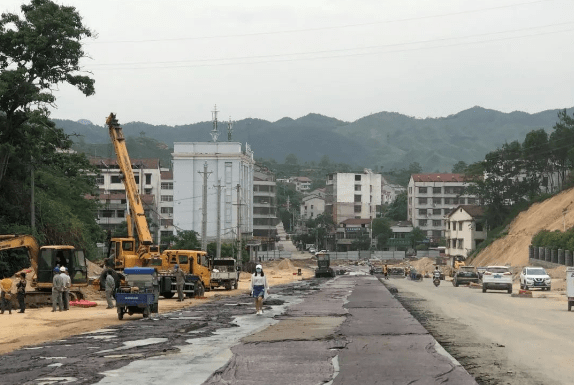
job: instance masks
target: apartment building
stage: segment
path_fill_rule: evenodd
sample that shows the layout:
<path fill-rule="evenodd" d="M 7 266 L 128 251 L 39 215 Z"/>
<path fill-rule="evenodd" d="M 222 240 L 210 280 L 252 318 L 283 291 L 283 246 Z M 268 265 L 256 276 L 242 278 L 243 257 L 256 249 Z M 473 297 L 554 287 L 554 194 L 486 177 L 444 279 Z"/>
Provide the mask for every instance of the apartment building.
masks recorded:
<path fill-rule="evenodd" d="M 377 208 L 381 205 L 381 175 L 374 173 L 369 169 L 365 169 L 362 173 L 333 173 L 328 175 L 326 185 L 325 212 L 331 214 L 336 225 L 348 219 L 372 219 L 376 217 Z"/>
<path fill-rule="evenodd" d="M 261 250 L 274 250 L 276 245 L 277 227 L 279 220 L 277 216 L 277 205 L 276 192 L 277 188 L 274 174 L 267 169 L 256 165 L 254 170 L 253 189 L 253 239 L 260 242 Z"/>
<path fill-rule="evenodd" d="M 300 207 L 300 218 L 304 221 L 308 219 L 313 219 L 320 215 L 324 213 L 325 209 L 325 195 L 317 192 L 313 192 L 308 195 L 303 197 Z"/>
<path fill-rule="evenodd" d="M 113 231 L 126 221 L 128 206 L 124 185 L 122 181 L 123 176 L 115 158 L 91 158 L 90 163 L 98 168 L 96 179 L 99 191 L 99 199 L 102 205 L 97 216 L 97 223 L 105 229 Z M 161 230 L 160 197 L 162 193 L 161 175 L 169 169 L 161 167 L 159 159 L 132 159 L 132 168 L 147 218 L 151 220 L 148 224 L 155 243 L 160 244 L 162 234 Z M 173 202 L 168 203 L 173 207 Z"/>
<path fill-rule="evenodd" d="M 447 215 L 445 219 L 446 225 L 445 235 L 446 239 L 446 252 L 447 256 L 461 256 L 465 258 L 482 242 L 486 239 L 487 231 L 484 221 L 484 211 L 481 206 L 473 205 L 459 205 Z"/>
<path fill-rule="evenodd" d="M 312 182 L 310 178 L 302 176 L 296 176 L 298 177 L 293 177 L 289 178 L 289 183 L 291 183 L 295 185 L 296 191 L 302 192 L 306 192 L 310 190 Z"/>
<path fill-rule="evenodd" d="M 160 209 L 159 213 L 160 217 L 160 239 L 165 239 L 165 238 L 175 234 L 175 229 L 173 219 L 174 208 L 173 191 L 173 171 L 169 170 L 170 171 L 161 171 L 160 176 L 161 180 L 160 189 L 160 196 L 159 203 Z"/>
<path fill-rule="evenodd" d="M 475 196 L 463 193 L 469 183 L 465 182 L 463 174 L 443 173 L 434 173 L 430 174 L 412 174 L 408 186 L 408 220 L 412 222 L 413 226 L 425 231 L 431 243 L 436 243 L 440 239 L 445 237 L 445 227 L 444 218 L 456 207 L 461 204 L 468 205 L 473 205 L 478 203 Z"/>

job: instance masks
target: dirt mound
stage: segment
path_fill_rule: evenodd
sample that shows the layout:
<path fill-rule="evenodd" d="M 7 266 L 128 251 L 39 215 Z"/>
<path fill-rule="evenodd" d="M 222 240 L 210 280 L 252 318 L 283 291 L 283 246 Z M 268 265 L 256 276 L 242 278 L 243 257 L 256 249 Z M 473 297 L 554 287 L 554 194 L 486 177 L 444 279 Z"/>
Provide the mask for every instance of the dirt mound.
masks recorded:
<path fill-rule="evenodd" d="M 288 259 L 284 259 L 277 265 L 277 269 L 280 270 L 291 270 L 295 269 L 295 267 L 292 262 Z"/>
<path fill-rule="evenodd" d="M 432 272 L 435 268 L 436 261 L 432 258 L 425 257 L 415 261 L 413 261 L 409 264 L 414 267 L 417 271 L 419 273 L 423 274 Z"/>
<path fill-rule="evenodd" d="M 87 266 L 88 277 L 98 277 L 98 279 L 100 275 L 103 270 L 103 267 L 99 266 L 99 265 L 88 260 L 86 260 Z"/>
<path fill-rule="evenodd" d="M 565 221 L 566 230 L 574 225 L 574 189 L 570 189 L 540 203 L 534 204 L 526 211 L 521 213 L 509 226 L 508 235 L 503 238 L 497 240 L 482 251 L 471 263 L 475 266 L 500 265 L 525 266 L 529 264 L 528 258 L 529 254 L 528 248 L 534 235 L 541 230 L 563 230 Z M 566 215 L 563 217 L 563 210 L 567 210 Z"/>

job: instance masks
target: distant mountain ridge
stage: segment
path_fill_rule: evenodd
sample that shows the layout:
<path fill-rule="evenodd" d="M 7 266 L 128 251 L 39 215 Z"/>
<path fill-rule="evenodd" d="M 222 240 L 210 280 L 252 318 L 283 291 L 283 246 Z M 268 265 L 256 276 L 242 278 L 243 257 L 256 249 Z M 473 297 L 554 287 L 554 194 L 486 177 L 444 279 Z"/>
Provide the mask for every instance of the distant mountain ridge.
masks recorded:
<path fill-rule="evenodd" d="M 351 123 L 314 113 L 295 119 L 285 117 L 274 122 L 250 118 L 235 122 L 233 129 L 233 141 L 249 143 L 257 158 L 274 159 L 281 163 L 289 153 L 295 154 L 300 162 L 318 162 L 324 154 L 333 161 L 361 167 L 382 167 L 386 170 L 404 167 L 413 162 L 419 162 L 425 171 L 450 171 L 452 165 L 461 160 L 470 163 L 483 159 L 485 154 L 499 147 L 504 143 L 516 140 L 522 142 L 529 131 L 542 128 L 550 132 L 557 119 L 558 109 L 531 114 L 519 111 L 505 113 L 476 106 L 446 117 L 421 119 L 394 112 L 379 112 L 361 118 Z M 209 132 L 212 128 L 212 122 L 201 122 L 180 126 L 152 125 L 141 122 L 123 123 L 118 115 L 126 136 L 151 138 L 163 143 L 172 149 L 175 142 L 212 141 Z M 101 126 L 82 124 L 68 120 L 55 120 L 56 124 L 70 134 L 76 134 L 74 141 L 84 144 L 107 144 L 109 140 L 107 129 Z M 224 121 L 219 126 L 221 142 L 227 140 L 227 125 Z M 572 115 L 574 108 L 569 108 L 567 114 Z"/>

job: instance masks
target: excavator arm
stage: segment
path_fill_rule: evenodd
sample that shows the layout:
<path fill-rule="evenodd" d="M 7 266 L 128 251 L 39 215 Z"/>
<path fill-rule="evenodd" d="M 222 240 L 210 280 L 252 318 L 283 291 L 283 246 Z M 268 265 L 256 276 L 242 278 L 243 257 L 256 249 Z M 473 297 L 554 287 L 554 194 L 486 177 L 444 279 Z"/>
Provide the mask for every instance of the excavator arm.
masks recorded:
<path fill-rule="evenodd" d="M 35 272 L 37 271 L 38 265 L 39 246 L 35 238 L 29 235 L 0 235 L 0 251 L 15 249 L 20 248 L 25 248 L 28 252 L 31 265 Z"/>
<path fill-rule="evenodd" d="M 106 120 L 109 129 L 109 133 L 117 156 L 117 162 L 123 175 L 123 181 L 128 199 L 131 215 L 134 221 L 140 244 L 148 246 L 152 244 L 153 240 L 149 229 L 141 199 L 137 187 L 126 145 L 125 137 L 123 135 L 122 129 L 117 120 L 115 114 L 111 113 Z"/>

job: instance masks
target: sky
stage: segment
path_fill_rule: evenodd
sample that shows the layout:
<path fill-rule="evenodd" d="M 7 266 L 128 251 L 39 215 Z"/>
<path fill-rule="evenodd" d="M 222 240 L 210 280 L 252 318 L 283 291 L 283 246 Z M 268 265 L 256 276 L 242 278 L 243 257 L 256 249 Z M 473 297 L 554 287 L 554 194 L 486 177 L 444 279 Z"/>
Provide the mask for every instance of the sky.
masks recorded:
<path fill-rule="evenodd" d="M 76 7 L 88 27 L 97 33 L 97 38 L 85 41 L 86 58 L 82 59 L 83 70 L 91 73 L 95 80 L 96 94 L 88 98 L 72 87 L 62 83 L 56 92 L 57 106 L 52 112 L 52 118 L 76 120 L 87 119 L 101 126 L 110 112 L 116 112 L 120 123 L 137 121 L 155 124 L 179 125 L 211 120 L 213 108 L 217 105 L 220 120 L 254 118 L 276 121 L 284 117 L 297 118 L 314 112 L 349 122 L 379 111 L 391 111 L 422 118 L 447 116 L 477 105 L 505 112 L 518 111 L 534 112 L 574 106 L 574 25 L 572 0 L 352 0 L 244 0 L 212 1 L 166 0 L 59 0 L 58 3 Z M 2 0 L 0 11 L 18 12 L 22 0 Z"/>

